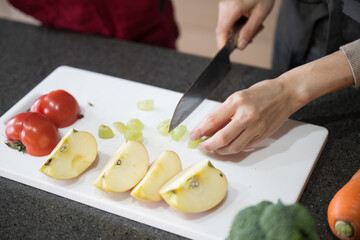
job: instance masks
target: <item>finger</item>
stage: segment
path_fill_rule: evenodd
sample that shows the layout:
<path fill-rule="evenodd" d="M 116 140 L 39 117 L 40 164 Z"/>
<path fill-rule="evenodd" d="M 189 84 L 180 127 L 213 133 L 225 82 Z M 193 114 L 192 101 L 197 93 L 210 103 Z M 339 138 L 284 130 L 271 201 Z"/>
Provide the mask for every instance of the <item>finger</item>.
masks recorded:
<path fill-rule="evenodd" d="M 252 41 L 256 34 L 261 31 L 263 27 L 262 24 L 266 16 L 266 15 L 259 11 L 254 10 L 249 17 L 247 21 L 240 31 L 237 45 L 240 50 L 244 50 L 248 44 L 248 43 Z"/>
<path fill-rule="evenodd" d="M 237 119 L 236 121 L 232 121 L 228 123 L 225 127 L 216 132 L 213 136 L 198 145 L 199 149 L 201 150 L 211 152 L 209 151 L 214 151 L 230 144 L 244 129 L 242 122 Z"/>
<path fill-rule="evenodd" d="M 261 24 L 259 28 L 255 34 L 254 35 L 254 39 L 264 28 L 265 27 Z"/>
<path fill-rule="evenodd" d="M 220 1 L 219 5 L 218 20 L 218 21 L 216 29 L 216 35 L 217 45 L 219 49 L 223 47 L 224 46 L 233 27 L 236 21 L 242 16 L 242 12 L 240 8 L 231 1 Z"/>
<path fill-rule="evenodd" d="M 253 38 L 255 38 L 264 28 L 263 24 L 262 26 L 261 24 L 258 30 L 254 35 Z M 237 41 L 238 41 L 237 44 L 237 48 L 241 49 L 239 47 L 240 43 L 241 45 L 240 37 L 239 37 Z M 246 44 L 245 47 L 254 41 L 251 40 L 249 41 L 245 41 Z"/>
<path fill-rule="evenodd" d="M 209 131 L 203 136 L 205 136 L 209 138 L 211 137 L 217 132 L 221 129 L 225 127 L 231 120 L 231 118 L 230 118 L 225 121 L 221 123 L 221 125 L 219 124 L 217 128 L 215 128 L 209 129 Z"/>
<path fill-rule="evenodd" d="M 244 149 L 248 148 L 264 140 L 267 136 L 263 135 L 264 134 L 260 134 L 255 136 L 244 146 L 243 150 Z"/>
<path fill-rule="evenodd" d="M 214 132 L 215 132 L 222 128 L 230 121 L 233 114 L 232 106 L 225 101 L 223 104 L 222 104 L 215 110 L 207 116 L 205 118 L 190 134 L 190 139 L 192 140 L 196 140 L 204 136 L 210 136 L 214 134 Z"/>
<path fill-rule="evenodd" d="M 237 136 L 231 143 L 223 147 L 216 150 L 215 151 L 217 154 L 222 155 L 229 155 L 238 153 L 242 151 L 248 144 L 253 138 L 257 138 L 259 136 L 252 131 L 248 129 L 245 129 L 242 133 Z"/>

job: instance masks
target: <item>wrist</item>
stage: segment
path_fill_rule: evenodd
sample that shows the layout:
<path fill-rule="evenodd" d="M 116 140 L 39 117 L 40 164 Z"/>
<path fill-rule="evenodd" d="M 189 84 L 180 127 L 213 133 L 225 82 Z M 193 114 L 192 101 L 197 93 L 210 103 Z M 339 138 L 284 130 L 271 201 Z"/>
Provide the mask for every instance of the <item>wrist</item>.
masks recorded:
<path fill-rule="evenodd" d="M 305 73 L 299 70 L 300 69 L 295 68 L 281 75 L 276 79 L 282 86 L 284 94 L 287 95 L 288 103 L 290 110 L 291 114 L 293 113 L 311 101 L 311 96 L 308 90 L 308 86 L 302 81 L 300 80 L 304 77 L 301 76 Z"/>

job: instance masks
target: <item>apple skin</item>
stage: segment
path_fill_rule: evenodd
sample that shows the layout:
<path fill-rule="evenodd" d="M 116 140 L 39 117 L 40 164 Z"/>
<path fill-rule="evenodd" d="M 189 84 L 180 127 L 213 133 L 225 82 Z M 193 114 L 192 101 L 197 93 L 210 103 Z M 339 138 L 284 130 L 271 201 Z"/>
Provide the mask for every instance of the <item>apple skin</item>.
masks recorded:
<path fill-rule="evenodd" d="M 214 167 L 208 159 L 205 159 L 190 166 L 175 176 L 160 189 L 159 193 L 168 204 L 175 209 L 182 212 L 193 213 L 197 213 L 209 210 L 219 204 L 226 195 L 228 187 L 228 182 L 224 173 Z"/>
<path fill-rule="evenodd" d="M 79 176 L 83 172 L 93 163 L 96 158 L 97 154 L 97 143 L 94 137 L 91 133 L 83 131 L 78 131 L 72 128 L 61 140 L 51 153 L 45 162 L 39 170 L 43 173 L 50 177 L 57 179 L 70 179 Z"/>
<path fill-rule="evenodd" d="M 144 176 L 149 166 L 149 159 L 148 152 L 144 145 L 137 141 L 128 141 L 121 145 L 117 151 L 108 161 L 96 179 L 93 185 L 102 190 L 108 192 L 120 193 L 128 190 L 134 187 Z"/>
<path fill-rule="evenodd" d="M 132 190 L 131 195 L 136 198 L 140 200 L 149 201 L 159 201 L 163 199 L 159 193 L 160 188 L 174 176 L 179 173 L 182 169 L 181 161 L 178 155 L 173 151 L 165 151 L 159 155 L 159 156 L 151 165 L 148 171 L 145 176 L 136 187 Z"/>

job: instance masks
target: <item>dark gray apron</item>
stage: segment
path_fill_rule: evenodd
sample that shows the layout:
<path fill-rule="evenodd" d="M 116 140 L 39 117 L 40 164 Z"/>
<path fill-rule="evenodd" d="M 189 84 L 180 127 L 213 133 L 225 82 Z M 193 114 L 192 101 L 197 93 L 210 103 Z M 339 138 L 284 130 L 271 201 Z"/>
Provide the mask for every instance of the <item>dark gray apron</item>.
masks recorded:
<path fill-rule="evenodd" d="M 360 38 L 360 0 L 282 0 L 282 5 L 279 14 L 275 38 L 275 43 L 272 62 L 273 69 L 279 74 L 295 67 L 322 57 L 333 52 L 338 50 L 340 46 Z"/>

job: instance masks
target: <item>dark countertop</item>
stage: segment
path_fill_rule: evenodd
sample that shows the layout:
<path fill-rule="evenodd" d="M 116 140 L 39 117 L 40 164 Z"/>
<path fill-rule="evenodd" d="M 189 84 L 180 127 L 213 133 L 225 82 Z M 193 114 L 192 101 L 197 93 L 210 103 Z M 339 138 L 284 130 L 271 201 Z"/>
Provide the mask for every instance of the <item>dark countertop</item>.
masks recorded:
<path fill-rule="evenodd" d="M 2 115 L 58 66 L 67 65 L 178 91 L 183 92 L 209 62 L 210 59 L 192 55 L 182 54 L 175 51 L 98 36 L 94 36 L 65 31 L 33 26 L 0 19 L 0 115 Z M 182 237 L 60 197 L 19 183 L 0 177 L 0 239 L 183 239 Z M 348 88 L 315 100 L 291 116 L 294 119 L 326 127 L 329 131 L 328 141 L 299 202 L 307 207 L 316 221 L 318 233 L 321 239 L 336 239 L 332 234 L 327 223 L 327 207 L 332 197 L 351 177 L 360 167 L 360 89 Z M 213 100 L 222 101 L 233 92 L 250 86 L 258 81 L 275 76 L 271 71 L 238 64 L 234 64 L 232 71 L 211 96 Z"/>

